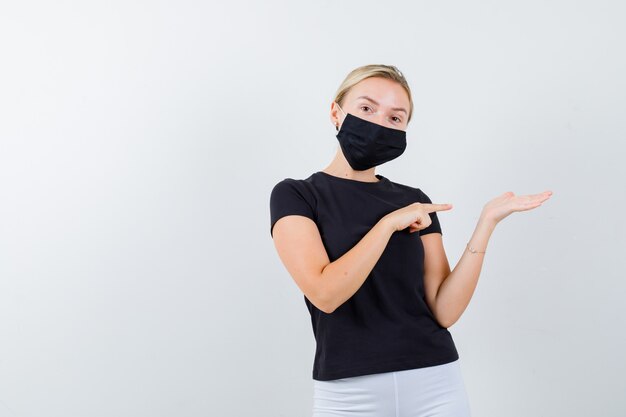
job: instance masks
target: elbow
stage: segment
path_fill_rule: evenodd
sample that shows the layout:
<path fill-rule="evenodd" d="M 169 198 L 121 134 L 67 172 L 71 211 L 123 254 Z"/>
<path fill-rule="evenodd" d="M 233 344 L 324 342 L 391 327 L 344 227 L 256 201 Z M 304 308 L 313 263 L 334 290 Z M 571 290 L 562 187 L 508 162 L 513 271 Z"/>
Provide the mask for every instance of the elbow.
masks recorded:
<path fill-rule="evenodd" d="M 333 313 L 335 309 L 333 308 L 320 308 L 321 311 L 327 314 L 331 314 Z"/>
<path fill-rule="evenodd" d="M 455 317 L 453 313 L 451 313 L 450 308 L 445 306 L 441 304 L 440 300 L 435 299 L 428 303 L 428 304 L 435 320 L 440 326 L 446 328 L 446 329 L 450 327 L 457 321 L 459 317 Z"/>
<path fill-rule="evenodd" d="M 328 304 L 323 303 L 318 300 L 318 301 L 312 303 L 317 309 L 327 314 L 330 314 L 334 312 L 336 308 Z"/>
<path fill-rule="evenodd" d="M 318 281 L 318 285 L 316 289 L 315 303 L 313 303 L 319 310 L 327 314 L 333 313 L 339 305 L 336 300 L 336 298 L 329 288 L 327 286 L 323 285 L 325 281 L 323 277 L 325 267 L 320 273 L 320 277 Z"/>
<path fill-rule="evenodd" d="M 317 308 L 323 312 L 327 314 L 331 314 L 332 313 L 336 310 L 337 306 L 329 297 L 318 297 L 316 305 Z"/>
<path fill-rule="evenodd" d="M 321 291 L 316 294 L 316 301 L 315 305 L 318 309 L 327 314 L 332 314 L 343 302 L 339 301 L 335 294 L 328 291 Z"/>
<path fill-rule="evenodd" d="M 447 329 L 448 328 L 452 326 L 457 320 L 455 319 L 450 318 L 446 317 L 437 317 L 437 321 L 439 324 L 441 326 Z"/>
<path fill-rule="evenodd" d="M 452 326 L 452 325 L 458 320 L 449 315 L 439 313 L 435 313 L 434 316 L 438 324 L 442 327 L 446 328 L 446 329 Z"/>
<path fill-rule="evenodd" d="M 454 321 L 441 321 L 439 322 L 442 327 L 447 329 L 453 325 L 454 323 Z"/>

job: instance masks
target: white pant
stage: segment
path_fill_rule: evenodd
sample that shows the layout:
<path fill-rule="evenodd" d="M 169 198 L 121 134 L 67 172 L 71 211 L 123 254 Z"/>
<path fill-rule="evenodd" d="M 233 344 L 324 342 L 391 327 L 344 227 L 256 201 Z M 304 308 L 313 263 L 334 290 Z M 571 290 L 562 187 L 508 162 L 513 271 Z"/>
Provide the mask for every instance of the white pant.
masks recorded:
<path fill-rule="evenodd" d="M 458 359 L 450 363 L 429 367 L 359 376 L 328 381 L 314 380 L 314 394 L 313 417 L 459 417 L 471 417 L 470 409 Z"/>

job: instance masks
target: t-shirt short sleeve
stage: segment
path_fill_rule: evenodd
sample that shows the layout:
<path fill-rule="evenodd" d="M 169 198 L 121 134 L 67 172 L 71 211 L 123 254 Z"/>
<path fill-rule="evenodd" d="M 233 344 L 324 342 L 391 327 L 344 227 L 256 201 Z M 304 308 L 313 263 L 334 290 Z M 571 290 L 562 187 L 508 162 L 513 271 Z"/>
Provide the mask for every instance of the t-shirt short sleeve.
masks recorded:
<path fill-rule="evenodd" d="M 287 178 L 274 185 L 270 195 L 270 233 L 273 238 L 273 228 L 276 221 L 285 216 L 290 215 L 300 215 L 305 216 L 316 222 L 315 207 L 315 199 L 304 183 L 295 179 Z"/>
<path fill-rule="evenodd" d="M 431 224 L 427 228 L 420 230 L 420 236 L 423 235 L 436 232 L 442 234 L 441 226 L 436 212 L 430 212 L 429 215 L 431 219 Z M 420 202 L 425 203 L 432 204 L 431 200 L 423 191 L 419 190 L 420 196 Z"/>

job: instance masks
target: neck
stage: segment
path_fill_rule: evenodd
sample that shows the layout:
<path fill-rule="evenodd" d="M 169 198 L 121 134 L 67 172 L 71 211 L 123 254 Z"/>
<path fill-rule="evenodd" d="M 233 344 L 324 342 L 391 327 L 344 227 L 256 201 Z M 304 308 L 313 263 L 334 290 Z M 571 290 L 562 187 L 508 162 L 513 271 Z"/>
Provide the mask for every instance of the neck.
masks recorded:
<path fill-rule="evenodd" d="M 340 177 L 354 180 L 370 182 L 378 182 L 379 180 L 375 175 L 375 167 L 362 171 L 354 170 L 349 164 L 343 155 L 340 148 L 338 148 L 336 156 L 333 160 L 323 171 L 329 174 Z"/>

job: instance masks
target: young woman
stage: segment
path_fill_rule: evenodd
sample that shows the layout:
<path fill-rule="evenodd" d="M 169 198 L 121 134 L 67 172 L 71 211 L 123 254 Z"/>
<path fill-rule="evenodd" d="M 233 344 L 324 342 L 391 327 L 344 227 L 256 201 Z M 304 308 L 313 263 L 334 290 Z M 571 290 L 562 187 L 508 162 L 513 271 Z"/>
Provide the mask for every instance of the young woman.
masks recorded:
<path fill-rule="evenodd" d="M 304 179 L 286 178 L 275 185 L 270 195 L 271 233 L 280 259 L 303 293 L 310 314 L 317 346 L 313 366 L 314 394 L 313 416 L 390 417 L 469 417 L 470 409 L 460 369 L 458 353 L 448 328 L 456 322 L 466 308 L 476 286 L 490 236 L 498 222 L 513 212 L 535 209 L 551 196 L 550 191 L 534 195 L 517 196 L 508 191 L 485 204 L 475 229 L 456 267 L 451 272 L 442 241 L 442 231 L 437 212 L 451 210 L 452 204 L 434 204 L 421 189 L 395 182 L 375 172 L 375 167 L 400 156 L 406 148 L 406 129 L 413 113 L 413 102 L 407 81 L 395 66 L 367 65 L 353 70 L 341 84 L 331 105 L 330 118 L 337 130 L 338 147 L 336 155 L 328 166 Z"/>

